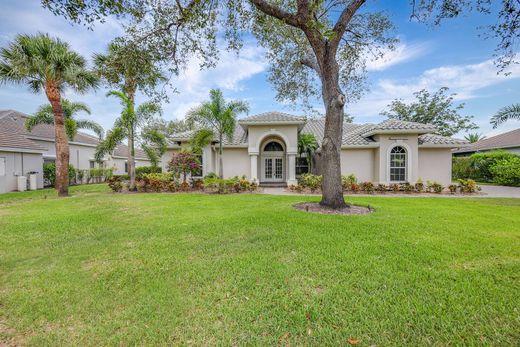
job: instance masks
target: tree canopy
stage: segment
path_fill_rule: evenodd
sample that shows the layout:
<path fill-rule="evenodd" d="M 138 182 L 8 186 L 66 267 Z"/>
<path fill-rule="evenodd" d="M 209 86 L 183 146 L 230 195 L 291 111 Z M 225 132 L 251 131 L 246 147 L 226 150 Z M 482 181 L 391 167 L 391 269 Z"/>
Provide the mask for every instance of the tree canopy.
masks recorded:
<path fill-rule="evenodd" d="M 407 103 L 401 99 L 397 99 L 391 102 L 388 106 L 388 110 L 382 112 L 380 114 L 389 118 L 435 125 L 438 128 L 437 133 L 446 136 L 451 136 L 461 131 L 465 131 L 477 128 L 476 124 L 472 122 L 473 116 L 462 116 L 459 112 L 465 108 L 463 102 L 455 106 L 453 97 L 457 94 L 448 94 L 448 88 L 444 87 L 433 93 L 426 90 L 422 90 L 414 93 L 415 101 Z"/>

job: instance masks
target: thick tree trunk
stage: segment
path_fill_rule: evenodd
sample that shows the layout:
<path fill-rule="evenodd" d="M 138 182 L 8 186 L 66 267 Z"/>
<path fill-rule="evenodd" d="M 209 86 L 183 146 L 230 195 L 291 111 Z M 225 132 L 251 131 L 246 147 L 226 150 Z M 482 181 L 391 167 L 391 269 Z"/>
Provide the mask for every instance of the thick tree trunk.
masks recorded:
<path fill-rule="evenodd" d="M 339 86 L 339 67 L 336 60 L 335 55 L 327 56 L 328 52 L 327 49 L 321 65 L 322 96 L 326 112 L 326 116 L 324 134 L 321 151 L 322 159 L 325 165 L 323 166 L 322 197 L 320 204 L 334 209 L 339 209 L 347 206 L 344 200 L 343 192 L 341 182 L 341 169 L 340 158 L 343 130 L 343 125 L 345 98 Z"/>
<path fill-rule="evenodd" d="M 223 175 L 223 160 L 222 156 L 223 152 L 223 145 L 222 141 L 223 139 L 222 135 L 220 135 L 219 142 L 219 176 L 222 180 L 224 178 Z"/>
<path fill-rule="evenodd" d="M 68 196 L 68 188 L 69 182 L 68 169 L 70 153 L 69 155 L 69 146 L 64 124 L 64 117 L 61 102 L 61 98 L 59 89 L 57 86 L 50 83 L 46 83 L 45 88 L 46 95 L 52 107 L 54 118 L 55 139 L 56 159 L 56 176 L 55 187 L 60 197 Z"/>

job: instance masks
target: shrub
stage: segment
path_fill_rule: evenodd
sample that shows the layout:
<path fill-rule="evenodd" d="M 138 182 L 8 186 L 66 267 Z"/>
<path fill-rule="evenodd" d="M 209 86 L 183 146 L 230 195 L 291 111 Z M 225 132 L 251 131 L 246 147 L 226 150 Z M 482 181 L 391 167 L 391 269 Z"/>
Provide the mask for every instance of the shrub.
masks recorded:
<path fill-rule="evenodd" d="M 399 192 L 400 188 L 401 187 L 397 184 L 390 184 L 389 188 L 394 192 Z"/>
<path fill-rule="evenodd" d="M 458 187 L 458 186 L 454 184 L 450 184 L 448 187 L 448 188 L 450 192 L 450 193 L 454 194 L 456 191 Z"/>
<path fill-rule="evenodd" d="M 181 150 L 181 151 L 174 153 L 171 160 L 168 165 L 169 171 L 173 173 L 177 177 L 183 176 L 183 183 L 187 183 L 186 182 L 187 175 L 192 175 L 200 171 L 201 167 L 199 160 L 195 154 L 189 151 Z"/>
<path fill-rule="evenodd" d="M 122 191 L 124 186 L 122 180 L 121 176 L 119 176 L 113 175 L 113 176 L 107 179 L 108 184 L 112 191 L 115 192 L 120 192 Z"/>
<path fill-rule="evenodd" d="M 490 171 L 493 176 L 493 182 L 503 185 L 520 186 L 520 157 L 511 157 L 513 158 L 498 160 L 490 167 Z"/>
<path fill-rule="evenodd" d="M 143 175 L 153 173 L 162 173 L 162 169 L 161 167 L 153 166 L 139 166 L 141 167 L 136 167 L 135 172 L 137 178 L 141 178 Z"/>
<path fill-rule="evenodd" d="M 203 179 L 197 178 L 191 180 L 191 185 L 194 190 L 202 190 L 204 186 L 204 184 Z"/>
<path fill-rule="evenodd" d="M 322 176 L 315 175 L 310 173 L 305 173 L 300 176 L 299 182 L 303 187 L 308 188 L 313 192 L 321 188 L 322 180 Z"/>
<path fill-rule="evenodd" d="M 347 175 L 349 176 L 343 175 L 341 176 L 342 186 L 344 190 L 348 190 L 350 187 L 352 183 L 357 183 L 357 179 L 355 175 L 353 174 Z"/>
<path fill-rule="evenodd" d="M 384 184 L 380 184 L 382 183 L 378 184 L 375 188 L 376 191 L 382 193 L 383 193 L 387 191 L 387 186 Z"/>
<path fill-rule="evenodd" d="M 169 184 L 173 181 L 173 175 L 170 173 L 151 173 L 147 174 L 143 174 L 142 178 L 138 180 L 142 184 L 138 185 L 141 191 L 150 191 L 157 192 L 166 191 L 170 191 L 171 188 Z"/>
<path fill-rule="evenodd" d="M 416 192 L 423 192 L 424 190 L 424 184 L 420 178 L 415 184 L 415 186 L 414 187 Z"/>
<path fill-rule="evenodd" d="M 43 166 L 43 175 L 44 181 L 46 186 L 53 186 L 55 185 L 56 177 L 56 167 L 55 163 L 51 162 L 49 163 L 44 163 Z M 69 164 L 68 168 L 69 184 L 73 182 L 76 176 L 76 170 L 73 166 Z"/>
<path fill-rule="evenodd" d="M 205 177 L 203 181 L 204 189 L 209 192 L 221 194 L 238 193 L 247 191 L 252 192 L 257 190 L 258 186 L 255 182 L 250 182 L 244 177 L 240 178 L 237 176 L 229 179 L 224 179 L 208 177 Z"/>
<path fill-rule="evenodd" d="M 431 185 L 431 187 L 435 193 L 441 193 L 443 191 L 444 187 L 440 184 L 437 182 L 433 182 Z"/>
<path fill-rule="evenodd" d="M 462 179 L 466 179 L 474 176 L 474 170 L 471 164 L 471 157 L 452 157 L 452 178 L 455 180 Z"/>
<path fill-rule="evenodd" d="M 477 186 L 475 181 L 471 179 L 466 180 L 462 179 L 459 180 L 459 185 L 461 193 L 473 193 L 477 190 Z"/>
<path fill-rule="evenodd" d="M 400 189 L 405 192 L 408 193 L 410 193 L 414 191 L 415 187 L 410 184 L 410 183 L 407 182 L 402 184 L 401 185 Z"/>
<path fill-rule="evenodd" d="M 468 178 L 484 182 L 494 182 L 494 172 L 491 171 L 491 168 L 499 162 L 514 160 L 514 158 L 520 158 L 519 156 L 513 153 L 504 151 L 493 151 L 495 152 L 473 154 L 470 158 L 470 163 L 472 172 L 470 176 L 461 178 Z"/>
<path fill-rule="evenodd" d="M 361 189 L 360 188 L 359 184 L 355 183 L 356 182 L 352 182 L 350 185 L 349 190 L 353 192 L 357 192 Z"/>
<path fill-rule="evenodd" d="M 113 169 L 111 168 L 93 168 L 88 170 L 88 183 L 96 182 L 100 182 L 109 178 L 113 175 Z"/>
<path fill-rule="evenodd" d="M 205 178 L 209 178 L 207 179 L 215 178 L 219 178 L 219 176 L 217 174 L 213 172 L 209 172 L 208 174 L 203 177 Z"/>
<path fill-rule="evenodd" d="M 374 191 L 374 184 L 372 182 L 366 181 L 368 182 L 362 182 L 361 185 L 361 190 L 368 193 L 373 193 Z"/>

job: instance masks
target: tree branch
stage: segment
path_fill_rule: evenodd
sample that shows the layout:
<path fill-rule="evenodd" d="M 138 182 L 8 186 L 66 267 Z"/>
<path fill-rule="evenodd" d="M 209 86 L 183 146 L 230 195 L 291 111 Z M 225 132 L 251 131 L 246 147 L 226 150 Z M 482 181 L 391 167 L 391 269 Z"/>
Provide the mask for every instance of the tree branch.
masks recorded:
<path fill-rule="evenodd" d="M 270 4 L 264 0 L 250 0 L 257 9 L 267 15 L 278 19 L 283 21 L 288 24 L 294 27 L 302 29 L 302 24 L 297 15 L 287 12 L 275 5 Z"/>
<path fill-rule="evenodd" d="M 340 16 L 333 29 L 335 33 L 335 37 L 333 39 L 331 43 L 333 47 L 337 47 L 342 37 L 343 36 L 348 25 L 351 20 L 360 7 L 365 3 L 365 0 L 354 0 L 343 10 Z"/>

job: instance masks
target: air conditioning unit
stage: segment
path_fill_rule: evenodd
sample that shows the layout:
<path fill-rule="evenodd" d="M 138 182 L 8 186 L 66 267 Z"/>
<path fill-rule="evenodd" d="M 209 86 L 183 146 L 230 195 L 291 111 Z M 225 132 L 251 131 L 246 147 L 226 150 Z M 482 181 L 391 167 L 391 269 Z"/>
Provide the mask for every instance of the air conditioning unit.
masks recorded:
<path fill-rule="evenodd" d="M 18 176 L 17 179 L 17 187 L 18 191 L 22 192 L 27 190 L 27 177 L 25 176 Z"/>

